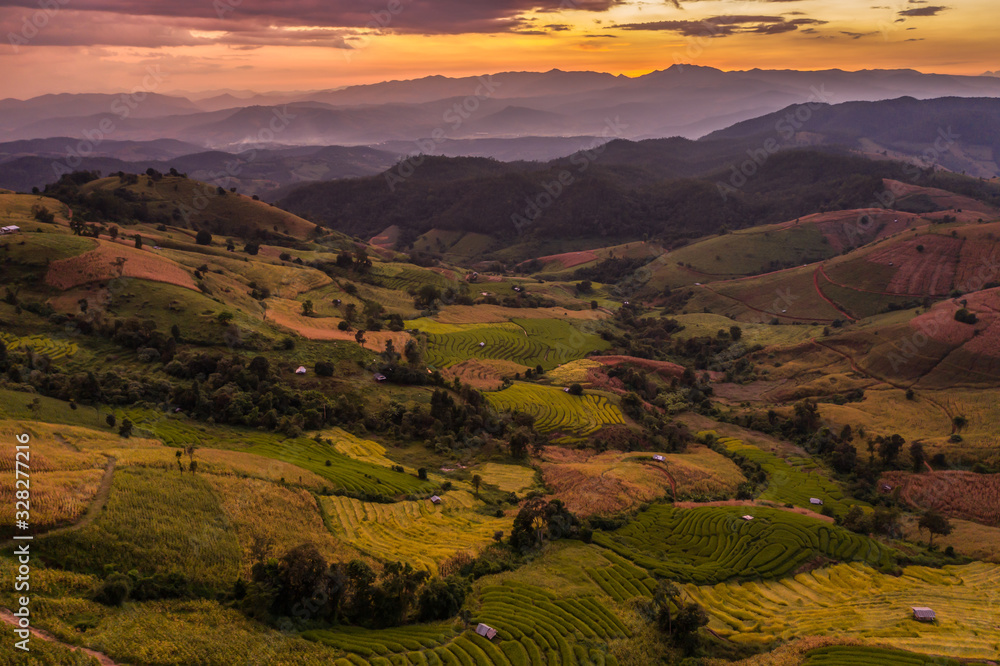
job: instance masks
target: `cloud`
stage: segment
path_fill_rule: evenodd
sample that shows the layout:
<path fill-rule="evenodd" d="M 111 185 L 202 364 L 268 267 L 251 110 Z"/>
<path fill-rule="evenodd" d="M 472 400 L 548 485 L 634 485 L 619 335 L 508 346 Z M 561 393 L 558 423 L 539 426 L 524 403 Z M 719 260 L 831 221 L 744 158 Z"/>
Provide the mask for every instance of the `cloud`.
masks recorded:
<path fill-rule="evenodd" d="M 623 24 L 616 27 L 627 30 L 662 31 L 672 31 L 688 37 L 723 37 L 735 34 L 751 33 L 756 34 L 779 34 L 798 30 L 800 26 L 813 25 L 824 25 L 826 21 L 808 18 L 798 18 L 790 20 L 782 16 L 724 15 L 707 18 L 701 21 L 685 20 L 660 21 L 644 23 Z M 787 1 L 785 0 L 769 0 L 773 1 Z"/>
<path fill-rule="evenodd" d="M 591 12 L 604 12 L 626 0 L 300 0 L 279 3 L 268 0 L 73 0 L 52 14 L 38 37 L 38 44 L 174 46 L 205 43 L 204 39 L 188 34 L 192 31 L 226 33 L 218 42 L 229 43 L 345 46 L 344 39 L 357 31 L 420 34 L 450 34 L 515 32 L 534 28 L 524 16 L 532 12 L 555 13 L 568 9 Z M 38 0 L 0 0 L 0 29 L 2 33 L 19 32 L 23 20 L 39 11 Z"/>
<path fill-rule="evenodd" d="M 928 6 L 924 7 L 920 7 L 898 12 L 900 16 L 915 17 L 923 17 L 934 16 L 950 8 L 943 6 Z"/>

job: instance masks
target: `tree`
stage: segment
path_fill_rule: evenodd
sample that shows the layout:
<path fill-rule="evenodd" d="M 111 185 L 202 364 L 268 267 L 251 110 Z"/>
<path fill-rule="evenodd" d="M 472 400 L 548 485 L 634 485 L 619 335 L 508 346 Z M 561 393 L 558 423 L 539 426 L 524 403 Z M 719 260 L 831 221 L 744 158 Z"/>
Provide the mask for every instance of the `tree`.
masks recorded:
<path fill-rule="evenodd" d="M 364 348 L 366 340 L 365 335 L 366 331 L 360 328 L 355 334 L 355 338 L 356 342 Z"/>
<path fill-rule="evenodd" d="M 583 395 L 583 387 L 578 383 L 572 383 L 569 388 L 569 393 L 575 396 L 579 396 Z"/>
<path fill-rule="evenodd" d="M 957 415 L 952 419 L 953 431 L 959 433 L 969 424 L 967 418 L 962 415 Z"/>
<path fill-rule="evenodd" d="M 953 528 L 948 518 L 934 510 L 930 509 L 925 512 L 921 517 L 918 523 L 918 528 L 922 531 L 926 528 L 930 535 L 928 547 L 933 548 L 933 538 L 935 534 L 946 536 L 951 533 Z"/>
<path fill-rule="evenodd" d="M 109 236 L 112 240 L 116 240 L 119 233 L 119 228 L 113 225 L 108 229 Z"/>
<path fill-rule="evenodd" d="M 211 244 L 212 240 L 212 236 L 210 232 L 205 229 L 200 229 L 196 235 L 196 244 L 206 246 Z"/>
<path fill-rule="evenodd" d="M 114 428 L 116 424 L 116 418 L 114 414 L 108 414 L 105 419 L 107 424 L 110 428 Z"/>
<path fill-rule="evenodd" d="M 668 581 L 660 581 L 654 593 L 654 601 L 657 611 L 657 623 L 661 630 L 665 631 L 672 636 L 673 633 L 673 621 L 672 606 L 676 604 L 680 596 L 680 592 L 676 585 Z"/>
<path fill-rule="evenodd" d="M 432 307 L 435 302 L 441 297 L 441 293 L 438 288 L 433 285 L 425 284 L 417 292 L 415 299 L 415 306 L 420 309 L 428 309 Z"/>
<path fill-rule="evenodd" d="M 235 250 L 235 244 L 234 242 L 231 238 L 226 240 L 226 250 L 230 252 L 234 252 Z"/>
<path fill-rule="evenodd" d="M 223 311 L 218 314 L 216 318 L 219 323 L 225 325 L 231 322 L 234 318 L 233 313 L 228 311 Z"/>
<path fill-rule="evenodd" d="M 260 244 L 255 242 L 248 242 L 245 244 L 244 251 L 245 253 L 252 256 L 256 256 L 259 252 L 260 248 Z"/>
<path fill-rule="evenodd" d="M 314 303 L 310 300 L 304 300 L 301 305 L 301 309 L 303 316 L 310 317 L 314 315 Z"/>
<path fill-rule="evenodd" d="M 922 471 L 926 458 L 926 456 L 923 445 L 919 442 L 913 442 L 909 448 L 909 453 L 912 465 L 912 470 L 914 473 L 918 473 Z"/>
<path fill-rule="evenodd" d="M 742 336 L 742 330 L 738 325 L 734 325 L 730 327 L 729 331 L 731 339 L 735 342 L 740 340 Z"/>
<path fill-rule="evenodd" d="M 141 235 L 137 234 L 136 234 L 134 238 L 135 238 L 135 248 L 140 249 L 142 248 L 143 243 Z"/>
<path fill-rule="evenodd" d="M 356 304 L 352 303 L 348 303 L 344 308 L 344 320 L 349 324 L 353 323 L 356 317 L 357 313 L 357 308 Z"/>
<path fill-rule="evenodd" d="M 482 482 L 482 477 L 477 474 L 472 477 L 472 483 L 475 489 L 477 500 L 479 497 L 479 493 Z"/>
<path fill-rule="evenodd" d="M 892 466 L 895 462 L 905 443 L 905 439 L 896 433 L 888 437 L 878 436 L 876 440 L 879 456 L 885 466 Z"/>
<path fill-rule="evenodd" d="M 593 292 L 592 282 L 588 280 L 584 280 L 576 285 L 576 289 L 579 294 L 589 294 Z"/>
<path fill-rule="evenodd" d="M 132 421 L 126 416 L 122 421 L 122 422 L 119 428 L 119 435 L 124 438 L 128 438 L 132 436 L 134 426 Z"/>

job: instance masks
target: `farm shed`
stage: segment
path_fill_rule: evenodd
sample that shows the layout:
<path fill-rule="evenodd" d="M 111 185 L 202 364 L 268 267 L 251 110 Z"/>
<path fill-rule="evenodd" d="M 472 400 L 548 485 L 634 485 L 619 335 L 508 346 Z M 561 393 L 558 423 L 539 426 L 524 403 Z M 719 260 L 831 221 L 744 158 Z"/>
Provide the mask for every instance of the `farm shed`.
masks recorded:
<path fill-rule="evenodd" d="M 657 454 L 653 456 L 653 460 L 660 462 L 665 462 L 665 457 L 662 455 Z"/>
<path fill-rule="evenodd" d="M 300 375 L 305 374 L 307 373 L 307 369 L 303 366 L 299 366 L 295 371 L 295 374 L 299 374 Z"/>
<path fill-rule="evenodd" d="M 818 498 L 810 498 L 810 504 L 815 505 L 823 505 L 823 500 L 822 500 Z"/>
<path fill-rule="evenodd" d="M 380 373 L 376 373 L 374 376 L 374 380 L 377 382 L 382 382 L 386 381 L 387 377 L 384 375 Z"/>
<path fill-rule="evenodd" d="M 491 640 L 496 636 L 497 630 L 483 623 L 479 623 L 476 628 L 476 633 L 479 635 Z"/>
<path fill-rule="evenodd" d="M 439 496 L 435 495 L 430 497 L 430 501 L 434 504 L 439 504 L 443 501 L 442 500 Z"/>
<path fill-rule="evenodd" d="M 0 227 L 0 234 L 11 234 L 16 233 L 20 231 L 20 227 L 13 225 L 6 226 Z"/>
<path fill-rule="evenodd" d="M 917 620 L 923 622 L 932 622 L 936 621 L 936 614 L 931 608 L 925 607 L 912 607 L 913 617 Z"/>
<path fill-rule="evenodd" d="M 746 521 L 750 521 L 754 519 L 755 518 L 751 515 L 744 515 L 743 514 L 742 519 Z"/>

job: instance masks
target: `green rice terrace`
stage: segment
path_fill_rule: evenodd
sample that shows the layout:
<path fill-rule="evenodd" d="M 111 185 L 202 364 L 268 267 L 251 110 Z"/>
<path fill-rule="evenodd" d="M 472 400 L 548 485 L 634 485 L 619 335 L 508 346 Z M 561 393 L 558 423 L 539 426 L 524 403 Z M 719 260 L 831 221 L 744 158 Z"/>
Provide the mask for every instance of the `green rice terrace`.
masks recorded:
<path fill-rule="evenodd" d="M 540 365 L 544 370 L 550 370 L 564 363 L 583 357 L 592 352 L 608 348 L 608 344 L 595 334 L 581 332 L 576 324 L 568 321 L 547 319 L 516 319 L 509 323 L 492 325 L 488 327 L 477 325 L 471 330 L 439 334 L 431 333 L 427 335 L 427 361 L 437 367 L 444 368 L 472 359 L 488 359 L 510 361 L 532 368 Z"/>
<path fill-rule="evenodd" d="M 541 432 L 557 432 L 583 436 L 591 434 L 605 426 L 624 423 L 624 417 L 616 404 L 608 396 L 588 393 L 578 396 L 570 394 L 562 388 L 516 382 L 509 387 L 500 391 L 487 393 L 487 398 L 498 410 L 517 410 L 531 414 L 535 417 L 535 427 Z"/>
<path fill-rule="evenodd" d="M 875 541 L 814 518 L 776 509 L 757 507 L 714 507 L 680 509 L 659 505 L 642 512 L 630 524 L 615 531 L 594 533 L 594 542 L 610 550 L 656 577 L 682 580 L 699 584 L 710 584 L 735 579 L 781 578 L 809 562 L 818 559 L 865 563 L 885 570 L 892 565 L 894 552 Z"/>

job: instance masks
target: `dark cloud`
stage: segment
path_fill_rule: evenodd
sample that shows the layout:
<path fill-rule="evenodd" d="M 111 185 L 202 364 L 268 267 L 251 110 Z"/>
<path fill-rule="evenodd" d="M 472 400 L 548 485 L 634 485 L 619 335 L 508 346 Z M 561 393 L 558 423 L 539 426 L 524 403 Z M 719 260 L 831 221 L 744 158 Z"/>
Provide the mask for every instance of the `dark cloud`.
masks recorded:
<path fill-rule="evenodd" d="M 934 16 L 950 8 L 943 6 L 926 6 L 900 11 L 898 15 L 909 17 L 923 17 Z"/>
<path fill-rule="evenodd" d="M 828 22 L 809 18 L 800 18 L 789 20 L 782 16 L 727 15 L 711 17 L 700 21 L 686 20 L 662 21 L 643 23 L 623 24 L 616 27 L 628 30 L 665 31 L 676 32 L 684 36 L 695 37 L 721 37 L 737 34 L 749 33 L 754 34 L 779 34 L 798 30 L 800 26 L 813 25 L 821 25 Z"/>
<path fill-rule="evenodd" d="M 144 32 L 143 46 L 172 45 L 188 41 L 182 33 L 190 29 L 227 32 L 233 35 L 246 35 L 247 39 L 279 39 L 284 43 L 314 44 L 317 36 L 297 29 L 301 27 L 336 31 L 337 35 L 349 34 L 353 29 L 418 34 L 445 34 L 513 32 L 534 28 L 521 17 L 527 12 L 535 11 L 555 13 L 569 9 L 581 11 L 604 12 L 625 0 L 297 0 L 293 2 L 275 2 L 268 0 L 71 0 L 48 23 L 59 23 L 59 15 L 74 16 L 75 37 L 70 30 L 60 39 L 77 44 L 121 44 L 134 31 Z M 0 27 L 19 26 L 23 17 L 32 15 L 39 7 L 37 0 L 0 0 Z M 151 18 L 163 33 L 162 40 L 152 40 L 148 23 Z M 97 39 L 107 24 L 122 31 L 118 36 L 112 29 L 109 42 Z"/>

